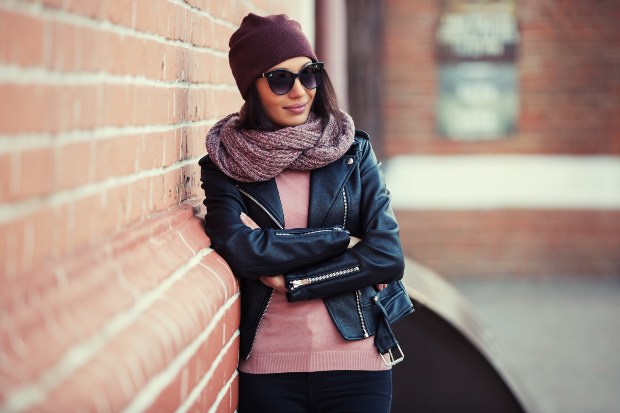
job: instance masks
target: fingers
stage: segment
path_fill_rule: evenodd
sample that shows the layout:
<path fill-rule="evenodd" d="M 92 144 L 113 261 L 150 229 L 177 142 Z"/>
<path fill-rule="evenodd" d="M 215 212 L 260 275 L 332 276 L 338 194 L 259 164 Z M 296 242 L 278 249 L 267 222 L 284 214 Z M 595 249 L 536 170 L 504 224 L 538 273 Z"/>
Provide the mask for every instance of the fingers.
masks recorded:
<path fill-rule="evenodd" d="M 248 216 L 244 213 L 243 212 L 240 214 L 240 218 L 243 224 L 252 229 L 252 230 L 257 229 L 260 227 Z"/>
<path fill-rule="evenodd" d="M 285 292 L 287 291 L 285 287 L 285 281 L 283 275 L 277 275 L 275 276 L 263 276 L 259 277 L 259 279 L 262 283 L 271 288 L 273 288 L 281 292 Z"/>
<path fill-rule="evenodd" d="M 375 290 L 376 288 L 379 292 L 381 291 L 388 286 L 386 285 L 388 284 L 383 283 L 381 284 L 376 284 L 375 286 Z"/>
<path fill-rule="evenodd" d="M 350 239 L 349 244 L 347 248 L 351 248 L 361 241 L 361 239 L 357 237 L 354 236 L 350 236 Z"/>

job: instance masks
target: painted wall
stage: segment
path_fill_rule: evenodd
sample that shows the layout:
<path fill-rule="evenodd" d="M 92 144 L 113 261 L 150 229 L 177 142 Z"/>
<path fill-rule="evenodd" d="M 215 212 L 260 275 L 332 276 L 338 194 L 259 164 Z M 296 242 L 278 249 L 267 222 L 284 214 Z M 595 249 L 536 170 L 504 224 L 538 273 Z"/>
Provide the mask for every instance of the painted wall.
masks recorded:
<path fill-rule="evenodd" d="M 241 102 L 227 62 L 228 39 L 246 13 L 286 13 L 302 22 L 312 36 L 314 22 L 312 2 L 169 0 L 46 0 L 34 1 L 2 0 L 0 4 L 0 344 L 0 411 L 97 411 L 101 412 L 190 411 L 233 412 L 236 408 L 239 296 L 238 287 L 227 265 L 210 248 L 201 223 L 198 159 L 205 154 L 204 137 L 217 118 L 239 109 Z"/>

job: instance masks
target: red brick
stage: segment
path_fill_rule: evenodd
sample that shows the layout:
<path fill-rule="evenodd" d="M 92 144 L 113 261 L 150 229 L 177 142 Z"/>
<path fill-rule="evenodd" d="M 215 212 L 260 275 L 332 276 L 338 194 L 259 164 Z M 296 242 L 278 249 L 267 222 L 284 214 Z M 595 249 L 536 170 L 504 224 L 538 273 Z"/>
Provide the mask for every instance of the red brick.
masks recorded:
<path fill-rule="evenodd" d="M 25 150 L 19 154 L 18 168 L 19 186 L 16 193 L 11 197 L 15 200 L 21 200 L 34 197 L 38 197 L 50 194 L 52 192 L 54 183 L 54 154 L 52 149 L 48 147 L 39 149 Z"/>
<path fill-rule="evenodd" d="M 98 220 L 98 231 L 100 235 L 108 234 L 119 231 L 122 227 L 124 212 L 127 201 L 127 186 L 118 186 L 106 190 L 101 193 L 99 203 L 100 201 Z"/>
<path fill-rule="evenodd" d="M 180 6 L 168 3 L 161 0 L 154 0 L 156 1 L 144 2 L 139 1 L 135 3 L 135 27 L 138 31 L 163 35 L 162 31 L 167 27 L 169 16 Z"/>
<path fill-rule="evenodd" d="M 37 123 L 37 119 L 33 119 L 32 113 L 45 113 L 44 109 L 35 101 L 34 96 L 35 90 L 33 86 L 5 83 L 0 85 L 0 133 L 11 134 L 32 130 L 29 126 Z"/>
<path fill-rule="evenodd" d="M 164 166 L 164 155 L 165 139 L 167 135 L 174 132 L 170 132 L 145 134 L 141 136 L 141 148 L 139 152 L 140 170 L 150 170 Z"/>
<path fill-rule="evenodd" d="M 187 134 L 186 141 L 187 153 L 185 154 L 188 159 L 201 157 L 206 154 L 205 141 L 207 135 L 211 125 L 206 126 L 192 126 L 187 128 L 188 133 Z"/>
<path fill-rule="evenodd" d="M 142 103 L 137 95 L 137 90 L 141 86 L 125 85 L 106 85 L 102 90 L 102 94 L 103 107 L 100 108 L 103 119 L 100 125 L 113 126 L 133 125 L 140 124 L 137 120 L 137 113 L 139 110 L 137 105 L 138 101 Z"/>
<path fill-rule="evenodd" d="M 181 145 L 185 128 L 181 127 L 172 131 L 167 132 L 163 135 L 164 143 L 164 150 L 161 155 L 163 156 L 164 166 L 170 166 L 180 161 L 184 149 Z"/>
<path fill-rule="evenodd" d="M 200 198 L 204 196 L 204 193 L 200 187 L 200 169 L 198 165 L 190 164 L 183 167 L 184 184 L 186 196 L 189 198 Z"/>
<path fill-rule="evenodd" d="M 75 13 L 89 17 L 96 18 L 101 15 L 103 7 L 106 2 L 104 1 L 96 1 L 86 2 L 79 0 L 71 0 L 64 3 L 66 8 L 68 5 L 68 10 Z"/>
<path fill-rule="evenodd" d="M 207 11 L 210 3 L 208 0 L 187 0 L 186 3 L 187 3 L 193 7 L 202 10 Z"/>
<path fill-rule="evenodd" d="M 65 3 L 65 0 L 41 0 L 42 5 L 52 8 L 58 8 L 58 9 L 62 8 Z"/>
<path fill-rule="evenodd" d="M 87 184 L 91 178 L 90 173 L 94 159 L 91 159 L 91 148 L 92 142 L 77 142 L 65 145 L 55 151 L 54 162 L 54 169 L 58 174 L 56 181 L 56 190 L 60 191 L 78 187 L 79 186 Z"/>
<path fill-rule="evenodd" d="M 97 221 L 96 215 L 93 215 L 93 211 L 97 211 L 100 205 L 99 194 L 95 194 L 78 199 L 71 203 L 68 209 L 68 215 L 67 219 L 69 224 L 70 248 L 73 252 L 79 247 L 90 245 L 96 235 Z"/>
<path fill-rule="evenodd" d="M 151 178 L 150 191 L 151 189 L 151 197 L 153 200 L 153 208 L 158 211 L 163 210 L 167 208 L 165 201 L 165 191 L 164 184 L 165 180 L 163 175 L 159 175 Z"/>
<path fill-rule="evenodd" d="M 67 233 L 68 225 L 68 210 L 67 205 L 62 205 L 50 208 L 45 216 L 53 225 L 53 230 L 51 234 L 52 244 L 51 255 L 54 259 L 58 259 L 67 253 L 71 251 L 70 238 Z"/>
<path fill-rule="evenodd" d="M 22 85 L 2 84 L 0 88 L 0 129 L 0 133 L 14 134 L 21 133 L 33 133 L 37 132 L 52 133 L 74 129 L 78 126 L 94 126 L 102 123 L 97 102 L 102 98 L 104 89 L 95 85 L 89 86 Z M 33 116 L 34 112 L 38 116 Z"/>
<path fill-rule="evenodd" d="M 131 28 L 133 19 L 135 14 L 134 4 L 138 2 L 135 0 L 117 0 L 113 2 L 102 1 L 100 15 L 101 20 L 108 20 L 112 23 Z"/>
<path fill-rule="evenodd" d="M 53 71 L 64 72 L 75 71 L 80 68 L 81 64 L 78 60 L 80 57 L 80 51 L 78 47 L 81 37 L 77 34 L 80 34 L 80 30 L 72 25 L 51 21 L 48 30 L 49 36 L 48 41 L 52 44 L 46 52 L 46 67 Z"/>
<path fill-rule="evenodd" d="M 15 172 L 12 167 L 12 157 L 15 155 L 9 154 L 0 154 L 0 203 L 3 204 L 8 201 L 10 197 L 11 189 L 11 181 Z"/>
<path fill-rule="evenodd" d="M 53 215 L 53 209 L 48 207 L 38 211 L 26 221 L 25 228 L 26 246 L 29 251 L 29 255 L 25 261 L 24 271 L 32 271 L 35 266 L 52 257 L 54 248 L 54 233 L 57 229 L 57 224 L 62 222 L 56 222 L 51 219 Z"/>
<path fill-rule="evenodd" d="M 32 16 L 28 16 L 18 13 L 10 11 L 4 11 L 0 13 L 0 39 L 5 39 L 0 45 L 0 61 L 9 64 L 21 66 L 41 66 L 43 59 L 44 24 L 42 20 Z M 19 39 L 19 41 L 8 41 L 8 39 Z"/>
<path fill-rule="evenodd" d="M 95 150 L 96 156 L 93 161 L 95 164 L 95 181 L 102 181 L 114 177 L 128 176 L 138 172 L 140 151 L 142 147 L 141 135 L 127 135 L 97 140 L 95 144 Z"/>
<path fill-rule="evenodd" d="M 148 198 L 149 200 L 150 186 L 149 188 L 150 180 L 147 178 L 143 178 L 132 183 L 129 188 L 130 204 L 127 217 L 127 223 L 130 224 L 135 222 L 143 216 L 146 216 L 149 211 Z"/>
<path fill-rule="evenodd" d="M 24 252 L 24 237 L 25 219 L 17 219 L 12 221 L 0 224 L 0 235 L 4 238 L 5 254 L 3 257 L 5 261 L 0 264 L 0 269 L 1 267 L 4 280 L 14 278 L 23 270 Z"/>

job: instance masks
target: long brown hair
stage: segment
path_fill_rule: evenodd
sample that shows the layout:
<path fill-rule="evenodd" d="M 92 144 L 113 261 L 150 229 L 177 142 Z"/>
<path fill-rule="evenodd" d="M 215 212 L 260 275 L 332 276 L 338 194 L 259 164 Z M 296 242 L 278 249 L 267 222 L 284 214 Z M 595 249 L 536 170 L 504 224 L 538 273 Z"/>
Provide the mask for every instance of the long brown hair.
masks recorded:
<path fill-rule="evenodd" d="M 342 130 L 343 118 L 341 111 L 339 109 L 337 97 L 327 71 L 323 70 L 323 80 L 317 88 L 311 109 L 311 111 L 321 118 L 323 123 L 326 124 L 332 115 L 336 120 L 339 130 Z M 271 131 L 278 129 L 267 117 L 262 107 L 255 82 L 251 87 L 246 98 L 245 110 L 241 112 L 239 128 L 244 129 Z"/>

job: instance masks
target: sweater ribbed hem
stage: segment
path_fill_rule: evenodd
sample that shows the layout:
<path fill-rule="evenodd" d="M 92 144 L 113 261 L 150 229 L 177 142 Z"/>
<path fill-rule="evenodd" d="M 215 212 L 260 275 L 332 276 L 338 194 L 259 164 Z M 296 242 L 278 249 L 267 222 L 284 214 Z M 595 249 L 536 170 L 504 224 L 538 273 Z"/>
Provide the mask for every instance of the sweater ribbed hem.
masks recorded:
<path fill-rule="evenodd" d="M 245 373 L 258 374 L 284 373 L 295 372 L 307 372 L 341 370 L 353 370 L 376 371 L 385 370 L 389 369 L 384 363 L 381 357 L 377 351 L 352 351 L 348 352 L 338 351 L 324 351 L 311 353 L 301 352 L 276 353 L 262 354 L 253 354 L 250 356 L 251 362 L 243 360 L 239 365 L 239 370 Z"/>

